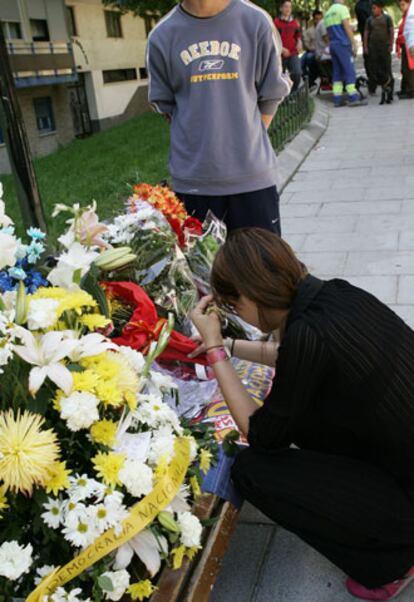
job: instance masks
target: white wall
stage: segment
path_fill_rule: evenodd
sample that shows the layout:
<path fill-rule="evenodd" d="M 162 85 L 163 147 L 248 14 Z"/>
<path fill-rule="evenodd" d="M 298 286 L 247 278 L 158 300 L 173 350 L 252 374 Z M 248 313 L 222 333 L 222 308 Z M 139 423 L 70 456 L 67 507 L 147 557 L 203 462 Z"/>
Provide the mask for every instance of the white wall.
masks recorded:
<path fill-rule="evenodd" d="M 100 0 L 66 0 L 66 4 L 73 7 L 74 11 L 77 33 L 74 43 L 75 62 L 77 70 L 86 74 L 88 100 L 92 120 L 101 120 L 122 115 L 142 82 L 139 75 L 139 68 L 145 66 L 145 58 L 146 38 L 144 21 L 130 13 L 121 15 L 122 38 L 111 38 L 107 36 L 104 11 L 104 7 Z M 137 72 L 137 80 L 104 84 L 102 70 L 129 69 L 134 67 Z M 93 94 L 91 88 L 93 84 Z"/>

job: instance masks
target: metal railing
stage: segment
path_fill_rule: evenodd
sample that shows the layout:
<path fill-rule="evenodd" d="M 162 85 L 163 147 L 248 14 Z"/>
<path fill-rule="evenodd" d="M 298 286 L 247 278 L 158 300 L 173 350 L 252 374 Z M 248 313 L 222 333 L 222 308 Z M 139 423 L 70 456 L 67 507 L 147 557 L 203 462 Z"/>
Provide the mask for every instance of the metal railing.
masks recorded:
<path fill-rule="evenodd" d="M 19 55 L 60 54 L 67 54 L 72 52 L 72 44 L 68 41 L 49 41 L 43 42 L 23 41 L 19 41 L 7 42 L 8 53 L 14 55 Z"/>
<path fill-rule="evenodd" d="M 313 103 L 309 93 L 308 81 L 306 79 L 296 91 L 291 93 L 280 105 L 269 129 L 269 135 L 273 146 L 276 151 L 282 150 L 285 145 L 294 138 L 299 131 L 310 121 L 313 109 Z"/>

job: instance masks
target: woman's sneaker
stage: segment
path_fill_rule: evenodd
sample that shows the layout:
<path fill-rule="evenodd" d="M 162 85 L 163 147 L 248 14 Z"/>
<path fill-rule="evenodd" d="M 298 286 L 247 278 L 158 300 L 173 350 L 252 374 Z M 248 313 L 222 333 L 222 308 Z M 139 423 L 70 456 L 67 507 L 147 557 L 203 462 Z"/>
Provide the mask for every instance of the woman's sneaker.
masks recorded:
<path fill-rule="evenodd" d="M 356 597 L 364 600 L 379 601 L 384 602 L 395 599 L 409 584 L 414 578 L 414 565 L 402 579 L 393 582 L 374 589 L 368 589 L 351 578 L 348 578 L 346 582 L 346 587 L 351 594 Z"/>
<path fill-rule="evenodd" d="M 364 106 L 368 104 L 368 100 L 366 98 L 362 97 L 357 93 L 358 94 L 353 94 L 348 97 L 348 106 L 351 107 Z"/>

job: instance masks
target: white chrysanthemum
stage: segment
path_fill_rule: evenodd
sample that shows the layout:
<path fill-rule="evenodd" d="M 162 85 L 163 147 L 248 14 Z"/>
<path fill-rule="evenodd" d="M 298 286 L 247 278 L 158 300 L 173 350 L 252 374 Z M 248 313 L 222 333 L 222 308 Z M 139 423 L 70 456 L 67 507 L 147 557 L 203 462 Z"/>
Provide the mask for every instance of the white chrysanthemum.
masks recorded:
<path fill-rule="evenodd" d="M 134 419 L 153 428 L 166 425 L 170 425 L 175 429 L 180 429 L 179 420 L 176 414 L 167 404 L 162 401 L 161 397 L 154 395 L 139 395 L 138 407 L 134 413 Z"/>
<path fill-rule="evenodd" d="M 101 503 L 93 506 L 93 513 L 94 521 L 96 528 L 100 534 L 104 532 L 108 529 L 117 524 L 117 516 L 116 519 L 114 513 L 109 510 L 103 503 Z"/>
<path fill-rule="evenodd" d="M 127 517 L 129 513 L 126 507 L 123 503 L 123 494 L 117 491 L 115 491 L 105 497 L 103 503 L 108 512 L 111 522 L 111 526 L 115 528 L 115 533 L 118 534 L 121 530 L 121 522 Z"/>
<path fill-rule="evenodd" d="M 51 573 L 56 567 L 53 565 L 43 565 L 42 567 L 38 567 L 36 570 L 36 575 L 37 575 L 34 580 L 35 585 L 38 585 L 43 579 L 45 577 Z"/>
<path fill-rule="evenodd" d="M 181 532 L 180 538 L 183 545 L 190 548 L 194 546 L 199 546 L 201 542 L 202 526 L 198 518 L 189 512 L 179 513 L 177 519 Z"/>
<path fill-rule="evenodd" d="M 63 508 L 62 503 L 59 499 L 48 498 L 48 502 L 43 505 L 43 506 L 47 511 L 41 514 L 41 516 L 44 521 L 50 528 L 57 529 L 63 520 Z"/>
<path fill-rule="evenodd" d="M 80 547 L 85 548 L 92 543 L 100 535 L 94 519 L 95 513 L 93 506 L 88 508 L 83 508 L 77 512 L 74 511 L 67 515 L 65 525 L 62 532 L 66 540 L 76 547 Z"/>
<path fill-rule="evenodd" d="M 143 354 L 129 347 L 125 346 L 119 346 L 119 352 L 124 356 L 131 368 L 135 370 L 139 374 L 141 373 L 145 365 L 145 359 Z"/>
<path fill-rule="evenodd" d="M 70 592 L 66 592 L 63 587 L 58 587 L 54 593 L 47 598 L 48 602 L 90 602 L 90 598 L 85 599 L 79 597 L 79 594 L 82 594 L 82 590 L 79 588 L 72 589 Z"/>
<path fill-rule="evenodd" d="M 149 455 L 149 461 L 153 464 L 157 464 L 160 459 L 164 458 L 171 462 L 174 452 L 174 446 L 175 436 L 169 427 L 163 427 L 156 431 L 154 430 Z"/>
<path fill-rule="evenodd" d="M 98 407 L 99 399 L 93 394 L 85 392 L 75 392 L 70 395 L 61 399 L 60 402 L 60 412 L 61 418 L 67 421 L 67 425 L 69 429 L 75 432 L 88 428 L 99 419 Z"/>
<path fill-rule="evenodd" d="M 125 570 L 121 570 L 117 571 L 108 571 L 102 574 L 102 576 L 108 577 L 112 584 L 113 591 L 104 590 L 105 599 L 115 601 L 119 601 L 125 593 L 130 583 L 130 577 L 129 573 Z"/>
<path fill-rule="evenodd" d="M 28 328 L 31 330 L 46 329 L 55 325 L 58 318 L 57 311 L 60 303 L 54 299 L 33 299 L 29 302 L 28 321 Z"/>
<path fill-rule="evenodd" d="M 70 487 L 68 491 L 68 494 L 72 501 L 81 501 L 89 498 L 96 495 L 100 494 L 101 490 L 101 484 L 94 479 L 91 479 L 85 474 L 81 475 L 75 475 L 69 477 Z"/>
<path fill-rule="evenodd" d="M 138 498 L 149 493 L 153 487 L 153 472 L 149 466 L 137 460 L 126 460 L 119 473 L 119 478 L 130 494 Z"/>
<path fill-rule="evenodd" d="M 20 578 L 24 574 L 28 572 L 32 563 L 32 557 L 33 549 L 30 543 L 26 547 L 19 545 L 17 541 L 13 540 L 14 541 L 5 541 L 0 547 L 0 575 L 10 580 L 14 581 Z"/>

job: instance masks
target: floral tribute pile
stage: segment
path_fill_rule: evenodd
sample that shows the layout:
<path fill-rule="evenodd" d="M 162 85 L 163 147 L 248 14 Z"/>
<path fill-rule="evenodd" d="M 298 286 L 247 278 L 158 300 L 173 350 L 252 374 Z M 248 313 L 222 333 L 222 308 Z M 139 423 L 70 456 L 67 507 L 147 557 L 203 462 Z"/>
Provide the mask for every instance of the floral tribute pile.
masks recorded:
<path fill-rule="evenodd" d="M 180 202 L 164 187 L 135 186 L 125 212 L 108 224 L 100 223 L 95 204 L 86 208 L 57 205 L 55 212 L 69 211 L 68 230 L 59 239 L 60 251 L 51 255 L 44 233 L 34 228 L 28 230 L 26 243 L 17 237 L 0 199 L 0 600 L 22 599 L 43 602 L 120 600 L 124 596 L 141 601 L 149 598 L 156 588 L 156 576 L 166 563 L 178 569 L 185 557 L 192 558 L 201 547 L 202 525 L 190 510 L 201 492 L 200 485 L 216 454 L 216 445 L 208 428 L 193 430 L 164 400 L 177 388 L 173 377 L 154 368 L 154 361 L 184 359 L 195 344 L 188 339 L 188 311 L 207 286 L 208 269 L 224 235 L 223 227 L 213 221 L 204 226 L 187 216 Z"/>

